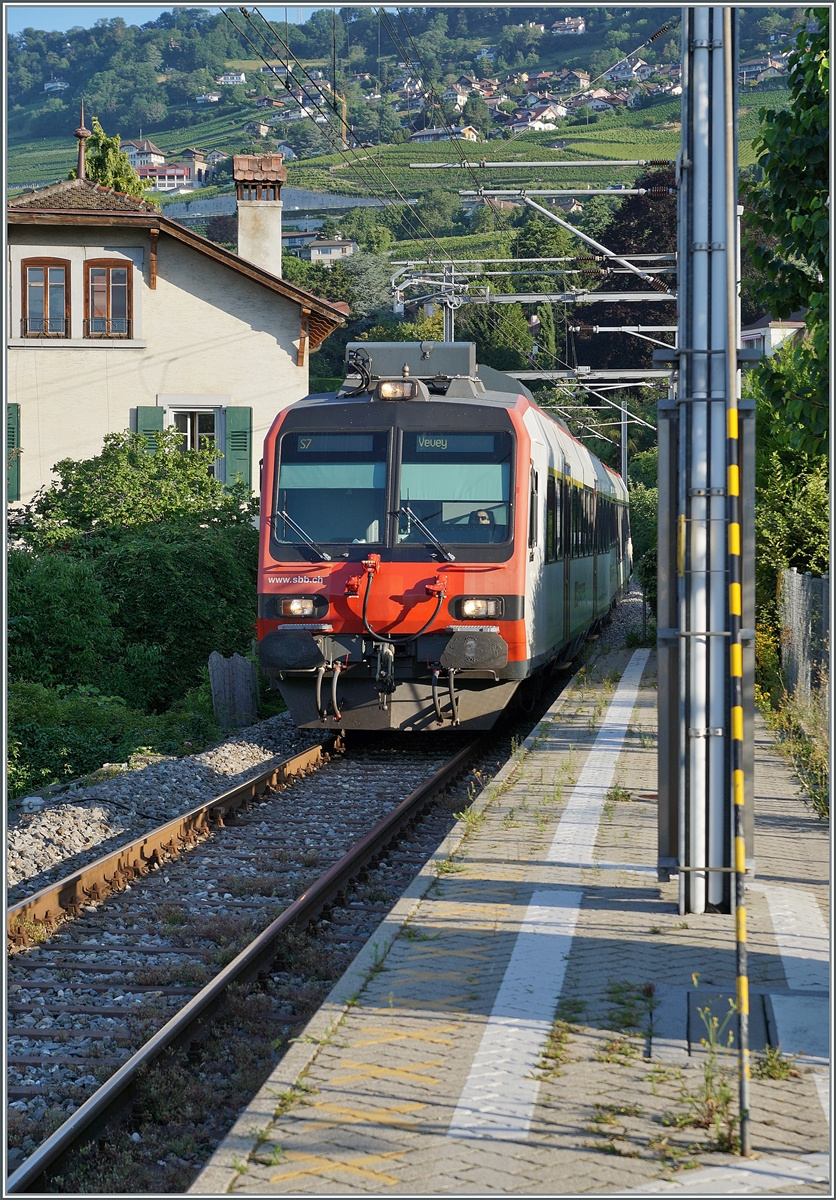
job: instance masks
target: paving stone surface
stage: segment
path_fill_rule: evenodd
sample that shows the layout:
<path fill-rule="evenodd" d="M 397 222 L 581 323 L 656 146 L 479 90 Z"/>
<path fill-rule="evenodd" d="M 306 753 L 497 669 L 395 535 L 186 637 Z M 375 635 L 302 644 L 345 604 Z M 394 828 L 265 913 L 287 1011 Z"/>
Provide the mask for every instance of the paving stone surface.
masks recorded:
<path fill-rule="evenodd" d="M 229 1190 L 237 1194 L 571 1194 L 694 1189 L 704 1169 L 728 1168 L 717 1188 L 733 1192 L 741 1159 L 729 1151 L 727 1113 L 736 1113 L 736 1057 L 724 1045 L 734 1023 L 728 1001 L 735 991 L 733 917 L 717 914 L 678 916 L 678 881 L 656 881 L 656 721 L 655 656 L 649 656 L 601 810 L 591 864 L 561 863 L 556 831 L 584 766 L 607 744 L 603 724 L 631 651 L 606 654 L 567 694 L 553 719 L 543 722 L 471 826 L 458 852 L 437 864 L 437 878 L 332 1034 L 324 1040 L 291 1090 L 268 1080 L 255 1105 L 263 1120 L 257 1146 L 251 1137 L 232 1172 L 222 1146 L 191 1191 Z M 763 726 L 758 727 L 756 787 L 756 882 L 764 888 L 790 888 L 813 900 L 827 922 L 828 833 L 803 800 Z M 748 1182 L 742 1190 L 829 1193 L 801 1160 L 829 1149 L 829 1133 L 820 1093 L 826 1062 L 798 1059 L 789 1078 L 752 1080 L 752 1133 L 759 1164 L 797 1160 L 803 1183 Z M 787 968 L 772 923 L 767 891 L 749 892 L 749 949 L 754 1041 L 763 1045 L 776 1021 L 768 997 L 789 995 Z M 548 956 L 559 945 L 566 948 L 556 1012 L 544 1025 L 525 1018 L 525 1003 L 556 965 Z M 514 976 L 513 1010 L 504 1007 L 506 970 L 520 958 L 529 976 Z M 559 942 L 559 924 L 574 896 L 580 900 L 572 937 Z M 508 1084 L 535 1030 L 536 1059 Z M 714 1053 L 704 1043 L 712 1013 L 718 1018 L 719 1044 Z M 714 1122 L 702 1119 L 711 1102 L 719 1115 Z M 815 992 L 816 946 L 811 958 Z"/>

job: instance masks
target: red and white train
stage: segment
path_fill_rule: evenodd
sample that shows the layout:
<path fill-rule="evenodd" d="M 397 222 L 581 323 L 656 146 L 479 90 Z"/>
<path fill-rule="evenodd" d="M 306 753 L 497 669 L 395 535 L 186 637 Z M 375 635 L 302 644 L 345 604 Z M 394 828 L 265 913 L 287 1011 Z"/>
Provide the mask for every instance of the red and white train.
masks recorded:
<path fill-rule="evenodd" d="M 258 632 L 262 672 L 276 679 L 296 725 L 322 729 L 403 730 L 486 729 L 492 727 L 522 684 L 558 661 L 570 659 L 592 629 L 608 615 L 629 581 L 631 562 L 627 490 L 622 480 L 536 404 L 527 389 L 505 374 L 477 365 L 472 343 L 352 343 L 346 348 L 349 373 L 339 392 L 310 396 L 279 413 L 267 437 L 263 457 Z"/>

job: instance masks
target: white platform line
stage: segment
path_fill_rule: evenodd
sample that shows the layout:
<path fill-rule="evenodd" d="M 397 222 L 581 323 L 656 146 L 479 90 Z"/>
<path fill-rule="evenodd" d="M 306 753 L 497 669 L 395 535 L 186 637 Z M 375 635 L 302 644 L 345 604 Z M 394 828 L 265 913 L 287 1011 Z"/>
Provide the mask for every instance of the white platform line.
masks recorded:
<path fill-rule="evenodd" d="M 804 890 L 774 885 L 753 883 L 747 886 L 752 890 L 766 893 L 774 934 L 779 948 L 788 986 L 793 989 L 829 991 L 829 932 L 815 897 Z"/>
<path fill-rule="evenodd" d="M 558 825 L 546 861 L 567 866 L 592 865 L 597 831 L 607 792 L 612 783 L 617 762 L 636 702 L 640 682 L 650 651 L 644 648 L 635 652 L 622 676 L 602 723 L 601 727 Z"/>
<path fill-rule="evenodd" d="M 805 1184 L 829 1182 L 829 1154 L 817 1153 L 794 1158 L 779 1156 L 766 1158 L 761 1161 L 746 1160 L 726 1166 L 701 1169 L 685 1173 L 673 1180 L 660 1180 L 644 1183 L 638 1187 L 610 1194 L 617 1196 L 675 1193 L 696 1195 L 702 1197 L 727 1194 L 745 1195 L 770 1193 Z"/>
<path fill-rule="evenodd" d="M 540 1084 L 534 1076 L 541 1052 L 553 1022 L 582 897 L 579 888 L 540 889 L 532 897 L 478 1049 L 448 1129 L 448 1137 L 506 1140 L 526 1140 Z M 638 688 L 650 651 L 641 649 L 633 654 L 609 705 L 597 737 L 557 827 L 547 861 L 570 866 L 590 865 L 602 810 L 637 697 Z"/>
<path fill-rule="evenodd" d="M 541 1051 L 552 1025 L 582 897 L 579 889 L 550 889 L 535 892 L 528 907 L 490 1017 L 447 1132 L 450 1137 L 523 1140 L 528 1132 L 540 1082 L 534 1076 Z"/>

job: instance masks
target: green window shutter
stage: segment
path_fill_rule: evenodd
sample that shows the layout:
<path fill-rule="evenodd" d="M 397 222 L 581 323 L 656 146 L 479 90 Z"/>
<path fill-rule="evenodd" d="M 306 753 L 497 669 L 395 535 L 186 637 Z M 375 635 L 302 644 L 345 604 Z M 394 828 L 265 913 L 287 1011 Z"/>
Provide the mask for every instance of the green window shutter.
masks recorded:
<path fill-rule="evenodd" d="M 237 475 L 250 489 L 252 485 L 252 407 L 236 406 L 228 406 L 225 410 L 225 442 L 224 453 L 225 479 L 227 483 L 232 483 Z"/>
<path fill-rule="evenodd" d="M 152 454 L 156 451 L 158 443 L 156 434 L 163 432 L 164 408 L 157 406 L 137 406 L 137 432 L 146 436 L 147 440 L 147 451 Z"/>
<path fill-rule="evenodd" d="M 7 406 L 7 502 L 20 501 L 20 404 L 10 402 Z"/>

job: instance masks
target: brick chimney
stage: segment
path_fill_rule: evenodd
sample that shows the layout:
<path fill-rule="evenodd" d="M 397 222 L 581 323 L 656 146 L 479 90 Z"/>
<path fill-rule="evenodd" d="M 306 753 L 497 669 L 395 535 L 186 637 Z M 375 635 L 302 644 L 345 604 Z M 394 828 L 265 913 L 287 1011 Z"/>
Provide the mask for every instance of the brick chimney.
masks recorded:
<path fill-rule="evenodd" d="M 238 254 L 248 261 L 263 268 L 280 278 L 282 271 L 281 262 L 282 204 L 280 190 L 287 177 L 282 154 L 261 155 L 234 155 L 233 172 L 237 195 L 238 233 Z"/>

